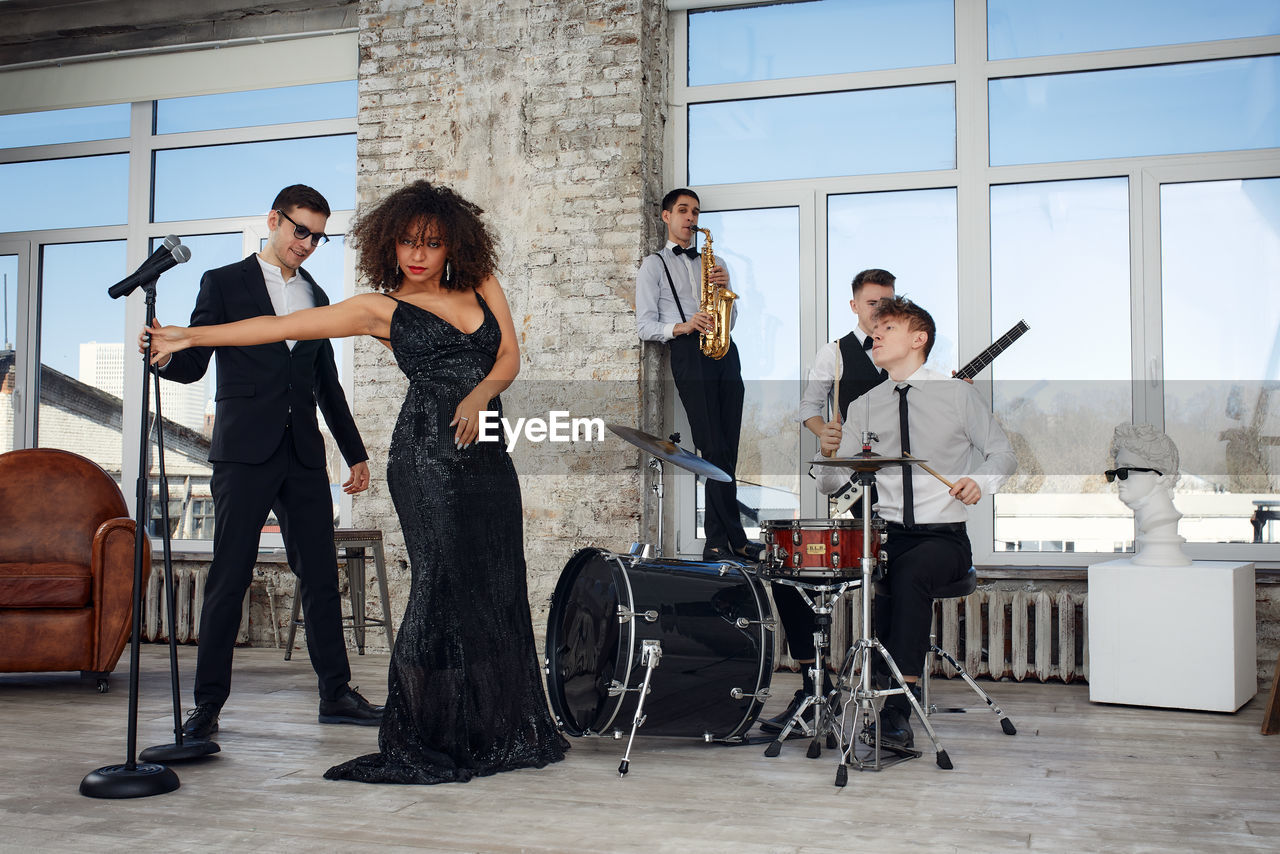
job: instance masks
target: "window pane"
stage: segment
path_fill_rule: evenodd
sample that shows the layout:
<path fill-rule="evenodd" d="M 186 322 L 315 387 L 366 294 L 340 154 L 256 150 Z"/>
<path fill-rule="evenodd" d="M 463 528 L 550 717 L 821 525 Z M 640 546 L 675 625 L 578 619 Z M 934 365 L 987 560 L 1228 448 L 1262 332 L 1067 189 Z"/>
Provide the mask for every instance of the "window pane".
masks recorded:
<path fill-rule="evenodd" d="M 0 205 L 0 232 L 122 224 L 127 220 L 128 154 L 0 164 L 0 187 L 4 187 L 5 204 Z"/>
<path fill-rule="evenodd" d="M 15 344 L 17 315 L 18 255 L 0 255 L 0 314 L 3 318 L 3 326 L 0 330 L 0 454 L 12 450 L 15 424 L 14 395 L 16 376 Z"/>
<path fill-rule="evenodd" d="M 116 104 L 110 105 L 7 115 L 0 116 L 0 147 L 7 148 L 77 142 L 128 137 L 130 129 L 130 104 Z"/>
<path fill-rule="evenodd" d="M 745 392 L 737 471 L 739 502 L 747 507 L 742 522 L 749 538 L 759 540 L 759 518 L 796 518 L 799 510 L 799 408 L 800 394 L 799 349 L 799 213 L 796 207 L 702 213 L 699 224 L 712 232 L 714 253 L 731 274 L 731 290 L 737 294 L 738 319 L 732 333 L 741 361 Z M 704 503 L 700 483 L 698 491 L 698 537 L 703 537 L 702 518 Z"/>
<path fill-rule="evenodd" d="M 931 352 L 929 367 L 945 372 L 958 368 L 957 353 L 958 291 L 956 190 L 950 189 L 854 194 L 828 197 L 828 340 L 835 340 L 847 334 L 858 322 L 850 307 L 852 279 L 859 271 L 869 268 L 887 269 L 897 277 L 896 291 L 923 306 L 933 316 L 937 329 L 937 340 Z"/>
<path fill-rule="evenodd" d="M 944 84 L 690 105 L 689 110 L 689 183 L 696 185 L 946 169 L 955 168 L 955 101 L 953 84 Z"/>
<path fill-rule="evenodd" d="M 822 0 L 811 2 L 696 12 L 688 15 L 689 86 L 954 63 L 953 0 Z"/>
<path fill-rule="evenodd" d="M 992 187 L 991 194 L 992 269 L 991 294 L 993 335 L 1001 335 L 1023 318 L 1031 329 L 992 365 L 994 408 L 1018 455 L 1018 471 L 995 497 L 995 551 L 1108 552 L 1132 549 L 1132 514 L 1117 498 L 1100 473 L 1110 467 L 1108 452 L 1115 424 L 1132 421 L 1131 385 L 1129 215 L 1127 179 L 1114 178 Z"/>
<path fill-rule="evenodd" d="M 45 245 L 41 253 L 39 349 L 41 364 L 37 435 L 39 446 L 66 449 L 93 460 L 120 482 L 121 474 L 123 405 L 119 393 L 102 389 L 107 384 L 122 385 L 122 359 L 97 361 L 98 351 L 123 351 L 125 301 L 109 299 L 105 289 L 126 274 L 124 241 Z"/>
<path fill-rule="evenodd" d="M 992 165 L 1000 165 L 1280 147 L 1280 101 L 1276 94 L 1276 82 L 1280 77 L 1280 57 L 1269 56 L 990 81 L 990 157 Z"/>
<path fill-rule="evenodd" d="M 1280 300 L 1276 281 L 1280 265 L 1280 178 L 1164 185 L 1161 189 L 1162 284 L 1166 431 L 1179 448 L 1181 477 L 1176 492 L 1176 506 L 1184 515 L 1178 531 L 1193 542 L 1249 542 L 1256 537 L 1249 518 L 1259 509 L 1262 523 L 1280 510 Z M 1259 529 L 1261 541 L 1280 542 L 1280 517 Z"/>
<path fill-rule="evenodd" d="M 265 214 L 278 189 L 295 183 L 309 184 L 323 194 L 333 210 L 353 210 L 355 203 L 356 135 L 334 136 L 158 151 L 155 156 L 154 222 Z"/>
<path fill-rule="evenodd" d="M 339 82 L 161 100 L 156 102 L 156 134 L 164 134 L 191 131 L 233 128 L 352 117 L 356 115 L 356 81 Z"/>
<path fill-rule="evenodd" d="M 1280 7 L 1272 0 L 1233 0 L 1227 4 L 1216 0 L 1126 0 L 1121 4 L 1110 0 L 1074 0 L 1070 3 L 1032 2 L 1025 0 L 987 0 L 988 22 L 988 52 L 991 60 L 1011 58 L 1130 48 L 1280 34 Z"/>

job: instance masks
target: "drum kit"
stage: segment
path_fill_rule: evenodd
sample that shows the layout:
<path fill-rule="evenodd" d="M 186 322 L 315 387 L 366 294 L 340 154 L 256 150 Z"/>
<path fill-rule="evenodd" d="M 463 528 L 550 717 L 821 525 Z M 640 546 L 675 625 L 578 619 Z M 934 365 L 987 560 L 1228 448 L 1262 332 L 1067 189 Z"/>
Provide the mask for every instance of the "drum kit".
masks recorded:
<path fill-rule="evenodd" d="M 756 563 L 740 560 L 700 562 L 653 557 L 649 547 L 634 543 L 627 555 L 590 548 L 579 550 L 564 567 L 552 598 L 547 630 L 545 663 L 550 701 L 558 724 L 571 736 L 611 736 L 620 740 L 629 725 L 628 745 L 617 771 L 626 776 L 636 735 L 695 738 L 711 743 L 764 743 L 747 736 L 770 693 L 776 623 L 764 583 L 793 586 L 814 612 L 815 662 L 811 665 L 812 685 L 821 687 L 831 655 L 832 616 L 849 590 L 863 590 L 861 632 L 845 654 L 830 693 L 806 695 L 775 739 L 770 739 L 764 755 L 777 756 L 789 735 L 797 729 L 810 740 L 806 756 L 819 758 L 823 746 L 841 751 L 834 785 L 846 786 L 848 767 L 876 771 L 921 755 L 920 751 L 881 742 L 877 699 L 903 693 L 933 742 L 939 768 L 951 769 L 952 763 L 892 657 L 871 633 L 871 601 L 885 566 L 883 523 L 871 517 L 871 485 L 879 468 L 922 462 L 916 457 L 883 457 L 870 452 L 870 434 L 864 434 L 863 453 L 820 463 L 848 468 L 861 486 L 861 519 L 763 520 L 764 551 Z M 629 427 L 609 424 L 610 431 L 653 456 L 649 465 L 661 474 L 661 460 L 715 480 L 731 480 L 722 470 L 680 447 L 678 434 L 665 441 Z M 873 655 L 890 675 L 888 688 L 872 685 Z M 661 477 L 656 488 L 661 519 Z"/>

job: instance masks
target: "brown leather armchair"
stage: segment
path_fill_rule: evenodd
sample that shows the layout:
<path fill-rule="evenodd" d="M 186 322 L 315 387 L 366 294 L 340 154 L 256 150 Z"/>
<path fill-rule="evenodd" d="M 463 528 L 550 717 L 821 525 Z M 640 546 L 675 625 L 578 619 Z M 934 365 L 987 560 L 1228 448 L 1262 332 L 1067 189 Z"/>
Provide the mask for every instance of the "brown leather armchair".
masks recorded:
<path fill-rule="evenodd" d="M 0 454 L 0 672 L 81 671 L 81 675 L 96 678 L 99 692 L 106 692 L 108 674 L 114 669 L 131 630 L 135 525 L 116 482 L 95 463 L 76 454 L 56 449 L 26 449 Z M 150 543 L 145 541 L 144 581 L 150 570 Z"/>

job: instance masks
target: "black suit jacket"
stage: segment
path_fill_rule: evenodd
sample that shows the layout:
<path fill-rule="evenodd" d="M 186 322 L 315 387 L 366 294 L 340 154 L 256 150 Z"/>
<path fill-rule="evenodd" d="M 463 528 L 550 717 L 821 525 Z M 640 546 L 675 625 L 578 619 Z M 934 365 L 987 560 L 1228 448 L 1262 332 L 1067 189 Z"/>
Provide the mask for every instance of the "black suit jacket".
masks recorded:
<path fill-rule="evenodd" d="M 262 463 L 278 448 L 290 421 L 295 449 L 302 463 L 315 469 L 325 466 L 325 454 L 316 414 L 317 404 L 348 466 L 368 458 L 339 381 L 332 345 L 328 340 L 298 341 L 292 350 L 283 342 L 245 347 L 192 348 L 175 353 L 161 374 L 168 379 L 189 384 L 204 376 L 211 356 L 217 354 L 216 412 L 209 460 L 213 462 Z M 210 325 L 275 314 L 256 254 L 245 260 L 205 272 L 189 325 Z M 311 285 L 316 306 L 329 305 L 327 295 L 304 270 L 298 270 Z"/>

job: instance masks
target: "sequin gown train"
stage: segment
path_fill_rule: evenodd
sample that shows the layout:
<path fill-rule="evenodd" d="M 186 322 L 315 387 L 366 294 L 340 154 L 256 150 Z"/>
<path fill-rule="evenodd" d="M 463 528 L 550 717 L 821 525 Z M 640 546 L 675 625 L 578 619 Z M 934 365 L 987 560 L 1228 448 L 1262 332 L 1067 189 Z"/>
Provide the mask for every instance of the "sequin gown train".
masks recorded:
<path fill-rule="evenodd" d="M 427 310 L 399 300 L 391 321 L 390 342 L 399 365 L 409 379 L 409 388 L 391 439 L 387 478 L 410 558 L 412 579 L 408 606 L 392 652 L 385 714 L 379 733 L 379 753 L 365 755 L 329 769 L 324 777 L 369 782 L 424 784 L 464 782 L 476 776 L 561 761 L 568 746 L 555 727 L 546 702 L 532 634 L 523 551 L 521 494 L 513 465 L 501 442 L 479 443 L 458 451 L 449 424 L 458 402 L 492 370 L 502 334 L 495 317 L 477 293 L 485 317 L 479 329 L 468 335 Z"/>

